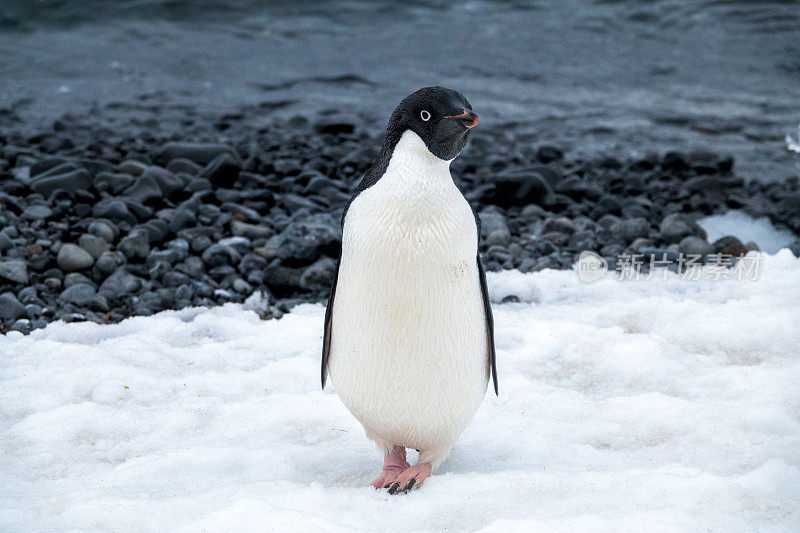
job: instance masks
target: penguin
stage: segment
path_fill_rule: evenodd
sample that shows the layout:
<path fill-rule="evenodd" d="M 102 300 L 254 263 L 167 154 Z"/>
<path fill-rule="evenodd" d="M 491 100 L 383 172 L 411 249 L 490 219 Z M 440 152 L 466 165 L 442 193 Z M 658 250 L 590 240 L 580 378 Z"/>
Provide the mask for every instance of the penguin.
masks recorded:
<path fill-rule="evenodd" d="M 388 488 L 390 494 L 404 493 L 424 482 L 444 461 L 484 398 L 490 376 L 497 395 L 497 382 L 493 322 L 485 275 L 478 250 L 480 220 L 454 182 L 449 167 L 465 146 L 471 131 L 480 120 L 465 97 L 457 91 L 437 86 L 422 88 L 403 99 L 391 115 L 379 155 L 361 180 L 342 215 L 342 244 L 324 319 L 321 377 L 323 390 L 328 374 L 339 397 L 384 455 L 383 471 L 371 485 L 376 489 Z M 418 463 L 412 467 L 406 460 L 406 448 L 419 450 Z"/>

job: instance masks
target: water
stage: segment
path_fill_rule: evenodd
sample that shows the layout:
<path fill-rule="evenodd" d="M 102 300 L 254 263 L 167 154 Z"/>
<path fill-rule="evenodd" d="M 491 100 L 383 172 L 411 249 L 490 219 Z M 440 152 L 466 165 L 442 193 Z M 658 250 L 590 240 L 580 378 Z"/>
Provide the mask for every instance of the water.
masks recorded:
<path fill-rule="evenodd" d="M 715 150 L 735 155 L 739 172 L 747 178 L 770 181 L 798 174 L 798 155 L 787 149 L 785 139 L 800 124 L 800 6 L 795 2 L 639 1 L 431 2 L 402 7 L 390 2 L 300 2 L 284 8 L 261 2 L 186 1 L 0 2 L 0 107 L 11 108 L 27 126 L 48 124 L 65 112 L 79 112 L 118 101 L 197 106 L 211 113 L 225 113 L 246 104 L 267 103 L 277 115 L 314 114 L 324 111 L 358 115 L 374 128 L 382 127 L 398 99 L 421 86 L 439 84 L 462 90 L 481 116 L 482 126 L 504 129 L 528 142 L 553 142 L 577 154 L 638 155 L 669 150 Z M 9 126 L 7 118 L 0 117 L 0 126 Z"/>

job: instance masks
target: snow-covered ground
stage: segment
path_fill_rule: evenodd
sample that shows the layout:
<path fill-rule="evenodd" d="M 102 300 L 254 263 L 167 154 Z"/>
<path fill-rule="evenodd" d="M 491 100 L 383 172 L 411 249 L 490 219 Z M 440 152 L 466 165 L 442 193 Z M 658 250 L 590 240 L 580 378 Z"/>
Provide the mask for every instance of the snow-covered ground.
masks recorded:
<path fill-rule="evenodd" d="M 755 219 L 741 211 L 732 210 L 720 215 L 714 215 L 700 219 L 698 223 L 707 233 L 708 242 L 713 242 L 724 236 L 732 235 L 737 237 L 744 243 L 751 241 L 756 243 L 763 252 L 774 253 L 792 243 L 796 238 L 791 232 L 775 228 L 767 217 Z"/>
<path fill-rule="evenodd" d="M 581 283 L 574 271 L 504 272 L 489 277 L 495 300 L 513 291 L 532 303 L 495 305 L 500 397 L 489 396 L 438 475 L 407 495 L 394 497 L 366 486 L 380 471 L 382 459 L 332 391 L 319 391 L 319 359 L 323 306 L 304 304 L 278 321 L 263 321 L 239 306 L 166 312 L 109 326 L 55 323 L 26 337 L 12 332 L 0 340 L 0 531 L 104 530 L 153 531 L 375 530 L 596 531 L 800 531 L 800 262 L 786 250 L 765 259 L 758 281 L 615 280 Z"/>

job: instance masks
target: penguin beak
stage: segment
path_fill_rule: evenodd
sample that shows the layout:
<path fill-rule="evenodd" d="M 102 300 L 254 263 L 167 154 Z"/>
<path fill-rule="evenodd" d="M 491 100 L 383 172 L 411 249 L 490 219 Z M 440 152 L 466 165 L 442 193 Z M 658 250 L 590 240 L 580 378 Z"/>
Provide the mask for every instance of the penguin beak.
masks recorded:
<path fill-rule="evenodd" d="M 463 124 L 468 129 L 473 127 L 477 125 L 479 121 L 479 116 L 472 111 L 462 107 L 463 113 L 458 115 L 446 116 L 444 118 L 452 119 L 457 120 Z"/>

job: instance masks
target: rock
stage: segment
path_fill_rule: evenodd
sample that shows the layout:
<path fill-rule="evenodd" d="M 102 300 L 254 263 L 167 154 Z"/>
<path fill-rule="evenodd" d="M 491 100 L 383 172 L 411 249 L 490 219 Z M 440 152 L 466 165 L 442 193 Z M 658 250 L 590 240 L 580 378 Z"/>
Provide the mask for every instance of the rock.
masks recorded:
<path fill-rule="evenodd" d="M 28 283 L 28 272 L 27 265 L 24 261 L 16 259 L 8 259 L 0 262 L 0 278 L 19 284 L 24 284 Z"/>
<path fill-rule="evenodd" d="M 149 241 L 149 236 L 146 230 L 142 228 L 137 228 L 132 230 L 127 236 L 121 239 L 117 248 L 129 259 L 142 258 L 146 258 L 150 250 Z"/>
<path fill-rule="evenodd" d="M 181 263 L 175 266 L 176 270 L 184 273 L 191 277 L 196 279 L 201 277 L 204 270 L 204 266 L 201 258 L 194 256 L 189 256 Z"/>
<path fill-rule="evenodd" d="M 96 294 L 92 300 L 89 305 L 91 309 L 105 313 L 111 310 L 107 299 L 104 295 L 100 294 Z"/>
<path fill-rule="evenodd" d="M 6 233 L 0 232 L 0 254 L 14 247 L 15 243 L 13 241 Z"/>
<path fill-rule="evenodd" d="M 602 187 L 595 183 L 589 182 L 578 176 L 569 176 L 558 183 L 556 187 L 557 191 L 579 201 L 585 198 L 591 201 L 597 201 L 603 193 Z"/>
<path fill-rule="evenodd" d="M 118 173 L 127 174 L 133 176 L 139 176 L 144 173 L 148 166 L 144 163 L 134 160 L 126 160 L 119 164 L 116 169 Z"/>
<path fill-rule="evenodd" d="M 163 263 L 170 267 L 179 260 L 179 253 L 173 250 L 155 250 L 150 252 L 145 263 L 147 268 L 151 268 L 158 263 Z"/>
<path fill-rule="evenodd" d="M 724 236 L 716 241 L 711 245 L 715 254 L 738 257 L 746 255 L 748 251 L 744 244 L 737 238 L 733 236 Z"/>
<path fill-rule="evenodd" d="M 272 292 L 276 294 L 290 294 L 302 288 L 300 281 L 303 273 L 300 269 L 296 269 L 283 266 L 276 262 L 273 262 L 264 269 L 265 282 Z"/>
<path fill-rule="evenodd" d="M 230 225 L 232 234 L 234 235 L 247 237 L 253 239 L 273 236 L 274 231 L 269 226 L 245 223 L 235 219 L 232 219 Z"/>
<path fill-rule="evenodd" d="M 291 193 L 286 193 L 281 195 L 280 196 L 280 205 L 289 213 L 295 213 L 303 209 L 305 209 L 311 212 L 319 211 L 320 206 L 309 198 L 307 198 Z"/>
<path fill-rule="evenodd" d="M 143 229 L 147 235 L 148 240 L 151 245 L 158 244 L 162 242 L 169 232 L 168 224 L 164 220 L 153 218 L 133 229 Z"/>
<path fill-rule="evenodd" d="M 107 241 L 95 235 L 89 234 L 83 234 L 78 241 L 78 245 L 89 253 L 95 260 L 99 258 L 103 252 L 108 251 L 110 247 Z"/>
<path fill-rule="evenodd" d="M 493 187 L 489 189 L 483 197 L 483 202 L 496 205 L 501 207 L 522 206 L 529 204 L 543 204 L 548 198 L 552 192 L 551 186 L 539 171 L 521 169 L 523 170 L 508 171 L 495 175 L 493 182 Z"/>
<path fill-rule="evenodd" d="M 654 247 L 654 243 L 651 239 L 643 237 L 639 237 L 632 242 L 629 247 L 632 252 L 637 253 L 643 253 L 643 250 L 652 248 Z"/>
<path fill-rule="evenodd" d="M 250 295 L 253 291 L 253 287 L 248 283 L 244 279 L 238 278 L 233 282 L 232 287 L 237 293 Z"/>
<path fill-rule="evenodd" d="M 510 232 L 506 229 L 498 229 L 489 234 L 485 241 L 485 246 L 490 247 L 497 246 L 506 247 L 510 244 L 511 240 L 511 236 Z"/>
<path fill-rule="evenodd" d="M 80 283 L 71 286 L 63 291 L 59 296 L 59 299 L 65 302 L 69 302 L 81 307 L 89 305 L 95 297 L 96 293 L 95 289 L 90 285 Z"/>
<path fill-rule="evenodd" d="M 126 294 L 132 294 L 138 291 L 142 286 L 142 279 L 130 273 L 123 267 L 120 267 L 102 283 L 98 292 L 104 292 L 116 297 Z"/>
<path fill-rule="evenodd" d="M 334 119 L 324 119 L 319 121 L 315 124 L 315 128 L 318 133 L 329 134 L 352 134 L 355 130 L 355 125 L 346 121 Z"/>
<path fill-rule="evenodd" d="M 135 178 L 129 174 L 125 174 L 108 172 L 102 172 L 95 177 L 93 182 L 95 189 L 101 192 L 108 192 L 114 195 L 119 194 L 135 182 Z"/>
<path fill-rule="evenodd" d="M 677 152 L 667 152 L 664 157 L 661 164 L 662 168 L 666 170 L 679 171 L 687 170 L 690 168 L 687 159 L 681 154 Z"/>
<path fill-rule="evenodd" d="M 185 239 L 181 238 L 177 238 L 170 241 L 165 244 L 166 248 L 172 252 L 177 261 L 181 261 L 185 259 L 188 255 L 189 251 L 189 243 Z"/>
<path fill-rule="evenodd" d="M 189 206 L 181 206 L 175 211 L 168 224 L 169 231 L 175 233 L 189 226 L 194 226 L 197 222 L 197 218 L 194 211 Z"/>
<path fill-rule="evenodd" d="M 119 233 L 118 228 L 107 221 L 94 221 L 89 224 L 88 228 L 88 232 L 104 240 L 108 243 L 112 243 Z"/>
<path fill-rule="evenodd" d="M 131 212 L 125 202 L 117 198 L 107 198 L 99 201 L 93 208 L 92 211 L 93 216 L 99 218 L 106 218 L 120 222 L 125 222 L 132 225 L 137 223 L 137 219 Z"/>
<path fill-rule="evenodd" d="M 691 235 L 699 236 L 706 239 L 706 232 L 687 216 L 680 213 L 673 213 L 665 217 L 661 223 L 659 229 L 663 238 L 668 244 L 679 243 L 685 237 Z"/>
<path fill-rule="evenodd" d="M 560 264 L 557 258 L 551 255 L 550 255 L 539 258 L 532 267 L 532 271 L 540 271 L 546 269 L 556 269 L 560 268 Z"/>
<path fill-rule="evenodd" d="M 704 239 L 694 236 L 687 236 L 679 243 L 679 251 L 685 256 L 698 256 L 705 257 L 713 252 L 712 246 Z"/>
<path fill-rule="evenodd" d="M 723 191 L 731 185 L 730 180 L 717 176 L 697 176 L 686 181 L 684 185 L 689 192 L 696 193 L 706 193 L 710 191 Z"/>
<path fill-rule="evenodd" d="M 202 171 L 203 167 L 188 159 L 182 158 L 178 158 L 170 161 L 166 168 L 171 172 L 176 173 L 183 173 L 192 176 L 196 176 Z"/>
<path fill-rule="evenodd" d="M 567 217 L 549 217 L 542 226 L 541 233 L 546 234 L 555 232 L 570 235 L 576 231 L 577 229 L 573 222 Z"/>
<path fill-rule="evenodd" d="M 34 302 L 38 297 L 38 293 L 36 287 L 28 286 L 19 291 L 17 295 L 20 301 L 24 304 L 28 304 Z"/>
<path fill-rule="evenodd" d="M 300 286 L 305 290 L 316 293 L 322 293 L 327 292 L 331 288 L 336 267 L 336 262 L 334 259 L 323 257 L 310 266 L 305 269 L 300 279 Z"/>
<path fill-rule="evenodd" d="M 91 176 L 86 170 L 81 168 L 61 174 L 46 176 L 38 176 L 32 179 L 29 187 L 46 198 L 48 198 L 57 190 L 63 190 L 72 193 L 79 190 L 87 190 L 91 188 L 92 184 Z"/>
<path fill-rule="evenodd" d="M 48 249 L 39 244 L 26 246 L 27 258 L 27 263 L 29 268 L 37 272 L 42 270 L 47 267 L 51 260 L 51 256 Z"/>
<path fill-rule="evenodd" d="M 561 161 L 563 158 L 563 152 L 555 147 L 545 145 L 538 148 L 536 154 L 536 159 L 541 162 L 547 164 L 547 163 Z"/>
<path fill-rule="evenodd" d="M 132 185 L 123 192 L 124 196 L 134 199 L 141 203 L 145 203 L 153 199 L 162 199 L 162 192 L 156 179 L 152 174 L 147 174 L 139 177 L 134 181 Z"/>
<path fill-rule="evenodd" d="M 795 257 L 800 257 L 800 239 L 795 239 L 788 247 L 788 249 L 792 252 Z"/>
<path fill-rule="evenodd" d="M 238 158 L 238 155 L 232 147 L 226 144 L 206 143 L 171 142 L 164 145 L 155 157 L 156 161 L 162 164 L 166 164 L 172 160 L 177 159 L 187 159 L 200 165 L 206 165 L 219 156 L 225 154 Z"/>
<path fill-rule="evenodd" d="M 149 166 L 144 171 L 136 180 L 134 184 L 124 192 L 125 195 L 143 203 L 153 199 L 162 199 L 168 197 L 170 193 L 182 188 L 185 184 L 182 179 L 167 170 L 153 166 Z"/>
<path fill-rule="evenodd" d="M 202 259 L 204 263 L 212 267 L 223 265 L 237 265 L 241 258 L 241 255 L 232 246 L 228 246 L 223 244 L 217 243 L 207 248 L 202 255 Z"/>
<path fill-rule="evenodd" d="M 45 205 L 41 204 L 35 204 L 28 207 L 22 212 L 21 217 L 27 220 L 43 220 L 49 218 L 53 215 L 53 211 Z"/>
<path fill-rule="evenodd" d="M 68 288 L 74 285 L 79 284 L 85 284 L 95 286 L 91 279 L 84 275 L 78 272 L 71 272 L 64 277 L 63 284 L 63 288 Z"/>
<path fill-rule="evenodd" d="M 207 165 L 205 169 L 201 172 L 200 177 L 207 178 L 215 187 L 232 187 L 238 178 L 239 173 L 242 169 L 242 163 L 238 157 L 225 153 L 218 156 Z"/>
<path fill-rule="evenodd" d="M 326 214 L 313 214 L 291 222 L 280 234 L 271 238 L 268 242 L 276 247 L 278 257 L 293 264 L 309 264 L 315 261 L 322 255 L 337 256 L 341 242 L 341 230 L 335 218 Z"/>
<path fill-rule="evenodd" d="M 16 320 L 13 324 L 11 329 L 25 334 L 32 332 L 33 327 L 31 323 L 28 319 L 23 318 L 23 319 Z"/>
<path fill-rule="evenodd" d="M 196 252 L 201 253 L 208 249 L 213 243 L 210 237 L 205 235 L 201 235 L 191 240 L 191 249 Z"/>
<path fill-rule="evenodd" d="M 240 236 L 235 236 L 233 237 L 228 237 L 220 240 L 218 244 L 225 246 L 229 246 L 233 248 L 242 255 L 252 248 L 252 242 L 248 238 Z"/>
<path fill-rule="evenodd" d="M 639 217 L 620 220 L 610 227 L 610 233 L 626 242 L 631 242 L 640 237 L 647 237 L 650 231 L 650 224 L 646 219 Z"/>
<path fill-rule="evenodd" d="M 16 296 L 12 292 L 7 292 L 0 295 L 0 320 L 7 322 L 13 322 L 13 321 L 27 316 L 27 312 L 25 306 L 20 303 Z"/>
<path fill-rule="evenodd" d="M 94 259 L 91 254 L 79 246 L 71 243 L 66 243 L 61 246 L 57 255 L 57 263 L 62 270 L 69 271 L 82 270 L 91 267 L 94 263 Z"/>
<path fill-rule="evenodd" d="M 603 213 L 616 214 L 620 214 L 622 206 L 622 204 L 617 196 L 609 194 L 604 194 L 598 199 L 597 204 Z"/>
<path fill-rule="evenodd" d="M 124 255 L 120 252 L 116 252 L 106 251 L 101 254 L 96 263 L 94 268 L 103 278 L 109 275 L 126 262 Z"/>
<path fill-rule="evenodd" d="M 479 213 L 479 217 L 481 228 L 481 236 L 484 240 L 492 233 L 496 231 L 504 231 L 510 233 L 507 220 L 505 216 L 494 208 L 488 208 L 483 210 Z"/>

